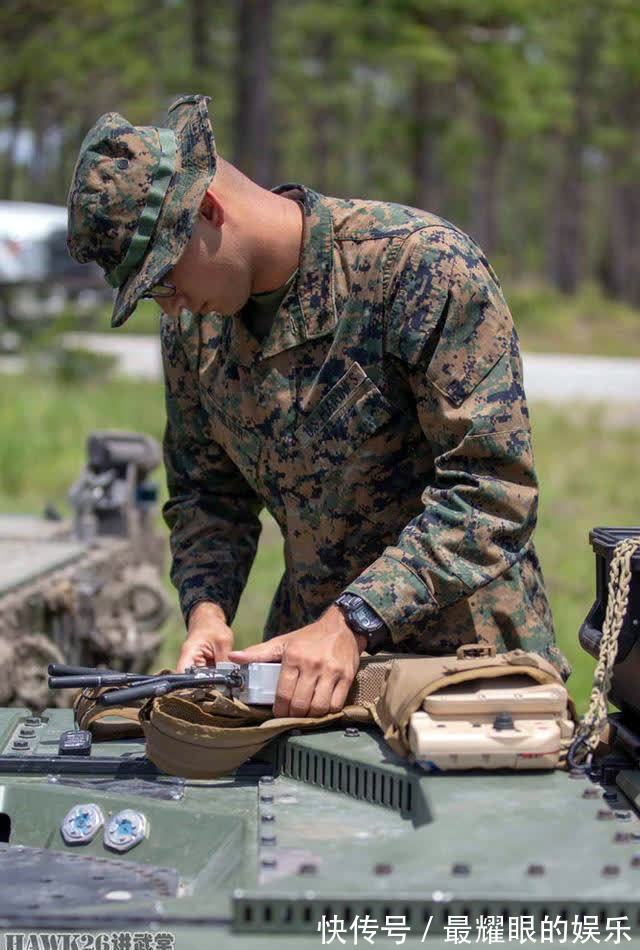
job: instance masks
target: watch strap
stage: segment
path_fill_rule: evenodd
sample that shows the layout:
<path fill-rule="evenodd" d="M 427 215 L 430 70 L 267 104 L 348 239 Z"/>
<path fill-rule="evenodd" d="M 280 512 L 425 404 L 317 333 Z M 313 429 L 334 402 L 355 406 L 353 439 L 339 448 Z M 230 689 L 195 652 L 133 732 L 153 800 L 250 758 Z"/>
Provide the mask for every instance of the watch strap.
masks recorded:
<path fill-rule="evenodd" d="M 361 598 L 357 594 L 343 593 L 335 601 L 336 605 L 340 608 L 350 629 L 356 634 L 365 636 L 367 640 L 367 646 L 369 653 L 380 649 L 389 642 L 388 628 L 382 618 Z"/>

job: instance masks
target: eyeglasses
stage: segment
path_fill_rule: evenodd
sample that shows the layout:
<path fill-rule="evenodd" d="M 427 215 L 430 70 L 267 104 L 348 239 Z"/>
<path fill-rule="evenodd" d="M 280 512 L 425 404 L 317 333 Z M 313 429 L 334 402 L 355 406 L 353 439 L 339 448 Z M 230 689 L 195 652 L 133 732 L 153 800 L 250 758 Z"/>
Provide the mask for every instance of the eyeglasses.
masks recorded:
<path fill-rule="evenodd" d="M 164 282 L 158 282 L 150 287 L 147 291 L 143 292 L 140 296 L 143 298 L 168 298 L 174 296 L 176 293 L 176 286 L 170 283 Z"/>

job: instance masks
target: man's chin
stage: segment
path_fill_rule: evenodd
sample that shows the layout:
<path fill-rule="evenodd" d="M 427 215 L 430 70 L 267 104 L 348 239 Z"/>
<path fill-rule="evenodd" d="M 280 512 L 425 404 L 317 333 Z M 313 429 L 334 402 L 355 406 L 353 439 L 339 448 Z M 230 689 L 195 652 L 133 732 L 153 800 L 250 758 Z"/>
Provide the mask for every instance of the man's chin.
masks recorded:
<path fill-rule="evenodd" d="M 248 297 L 247 299 L 241 302 L 237 302 L 233 308 L 221 309 L 218 312 L 224 317 L 233 317 L 239 315 L 246 305 L 248 301 Z"/>

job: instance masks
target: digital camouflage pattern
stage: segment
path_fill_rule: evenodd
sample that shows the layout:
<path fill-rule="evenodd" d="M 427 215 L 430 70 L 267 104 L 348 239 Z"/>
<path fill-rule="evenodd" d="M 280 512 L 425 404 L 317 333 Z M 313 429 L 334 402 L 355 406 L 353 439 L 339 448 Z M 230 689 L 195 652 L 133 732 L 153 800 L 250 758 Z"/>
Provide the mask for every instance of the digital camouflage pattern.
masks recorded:
<path fill-rule="evenodd" d="M 196 95 L 178 98 L 169 108 L 166 128 L 134 127 L 118 113 L 112 112 L 100 117 L 83 141 L 74 170 L 68 197 L 68 249 L 73 258 L 83 263 L 95 260 L 104 271 L 107 281 L 118 290 L 111 323 L 115 327 L 125 322 L 133 311 L 141 295 L 162 279 L 178 260 L 189 241 L 203 195 L 215 174 L 217 161 L 214 138 L 206 104 L 209 97 Z"/>
<path fill-rule="evenodd" d="M 161 334 L 166 386 L 167 423 L 164 446 L 170 496 L 163 511 L 171 533 L 174 579 L 185 617 L 199 600 L 218 602 L 231 625 L 254 558 L 261 528 L 259 513 L 265 505 L 282 528 L 286 568 L 266 619 L 265 639 L 310 624 L 345 590 L 359 595 L 385 619 L 397 651 L 444 654 L 464 643 L 494 644 L 499 652 L 519 648 L 541 653 L 567 677 L 570 667 L 555 645 L 552 620 L 532 539 L 538 495 L 517 336 L 495 274 L 474 241 L 445 220 L 415 209 L 382 202 L 328 198 L 297 184 L 275 190 L 304 202 L 304 230 L 299 272 L 279 309 L 268 337 L 260 345 L 237 314 L 232 319 L 215 313 L 162 318 Z"/>

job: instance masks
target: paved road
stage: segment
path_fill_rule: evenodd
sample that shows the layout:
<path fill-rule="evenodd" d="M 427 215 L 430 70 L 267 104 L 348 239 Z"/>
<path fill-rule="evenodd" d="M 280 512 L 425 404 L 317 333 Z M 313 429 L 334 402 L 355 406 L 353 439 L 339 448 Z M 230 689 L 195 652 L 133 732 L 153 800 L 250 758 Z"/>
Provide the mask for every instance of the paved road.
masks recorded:
<path fill-rule="evenodd" d="M 551 401 L 556 403 L 599 402 L 625 404 L 640 411 L 640 359 L 611 358 L 553 354 L 533 354 L 525 353 L 523 357 L 526 393 L 529 399 Z M 96 352 L 117 355 L 121 374 L 134 378 L 154 380 L 161 378 L 161 361 L 157 337 L 119 334 L 115 331 L 104 333 L 69 333 L 64 338 L 67 345 L 88 348 Z M 20 368 L 20 362 L 13 359 L 4 366 L 7 370 Z"/>
<path fill-rule="evenodd" d="M 106 333 L 68 333 L 62 338 L 66 346 L 89 349 L 95 352 L 117 356 L 121 374 L 132 378 L 153 380 L 162 378 L 162 368 L 158 337 L 120 333 L 114 330 Z"/>
<path fill-rule="evenodd" d="M 523 355 L 525 389 L 529 399 L 542 399 L 563 402 L 581 401 L 630 403 L 640 406 L 640 359 L 634 359 L 554 354 L 533 354 L 527 353 Z"/>

